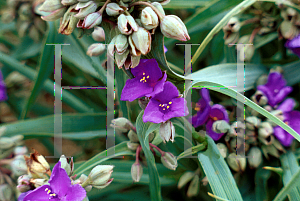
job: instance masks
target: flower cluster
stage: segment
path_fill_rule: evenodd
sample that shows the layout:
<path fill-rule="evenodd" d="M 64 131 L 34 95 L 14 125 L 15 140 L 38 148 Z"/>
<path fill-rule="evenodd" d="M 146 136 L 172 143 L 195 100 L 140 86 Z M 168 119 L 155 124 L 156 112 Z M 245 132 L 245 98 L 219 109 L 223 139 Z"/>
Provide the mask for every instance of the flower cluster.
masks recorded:
<path fill-rule="evenodd" d="M 45 34 L 46 28 L 46 23 L 42 20 L 40 15 L 35 12 L 41 1 L 37 0 L 26 0 L 22 1 L 14 0 L 7 0 L 7 5 L 4 9 L 0 11 L 1 17 L 2 22 L 7 23 L 9 23 L 15 20 L 16 22 L 16 26 L 18 33 L 19 37 L 23 37 L 28 34 L 28 36 L 36 42 L 40 41 L 40 38 L 41 40 L 43 34 Z"/>
<path fill-rule="evenodd" d="M 243 44 L 254 44 L 245 46 L 245 55 L 241 53 L 240 58 L 246 61 L 250 61 L 254 54 L 255 50 L 255 45 L 259 41 L 262 36 L 278 31 L 279 39 L 283 39 L 287 40 L 285 46 L 290 49 L 296 54 L 300 57 L 299 46 L 300 48 L 299 37 L 300 13 L 295 8 L 300 1 L 287 0 L 286 3 L 281 3 L 279 0 L 276 4 L 269 2 L 256 2 L 244 12 L 248 17 L 244 21 L 240 22 L 238 17 L 232 17 L 224 28 L 223 26 L 225 44 L 227 45 L 236 43 Z M 252 30 L 252 32 L 246 34 L 240 37 L 239 32 L 243 26 L 247 26 L 247 30 Z M 244 16 L 239 18 L 244 19 Z"/>
<path fill-rule="evenodd" d="M 167 76 L 166 72 L 161 72 L 161 71 L 155 59 L 142 59 L 139 64 L 136 68 L 130 69 L 135 78 L 127 80 L 127 81 L 122 91 L 120 99 L 124 101 L 132 101 L 142 97 L 146 97 L 148 103 L 146 104 L 143 119 L 144 122 L 162 123 L 161 126 L 161 130 L 168 130 L 168 132 L 160 132 L 161 136 L 164 141 L 174 140 L 174 132 L 172 132 L 174 129 L 172 123 L 165 123 L 172 118 L 176 117 L 180 117 L 188 115 L 188 112 L 186 100 L 180 96 L 177 87 L 167 80 L 166 82 Z"/>
<path fill-rule="evenodd" d="M 162 5 L 158 2 L 149 3 L 142 1 L 132 2 L 131 0 L 127 1 L 115 1 L 107 0 L 103 5 L 103 2 L 93 1 L 63 0 L 46 0 L 39 9 L 40 11 L 51 12 L 51 14 L 41 18 L 47 21 L 50 21 L 58 19 L 62 17 L 59 30 L 59 33 L 68 35 L 71 34 L 76 27 L 81 30 L 81 34 L 90 33 L 87 29 L 92 31 L 94 27 L 100 25 L 104 18 L 118 28 L 117 34 L 112 39 L 108 47 L 109 53 L 113 56 L 114 54 L 116 63 L 119 68 L 123 66 L 127 69 L 138 65 L 140 60 L 141 55 L 145 55 L 150 52 L 152 39 L 151 34 L 154 34 L 157 27 L 159 26 L 162 33 L 167 37 L 185 41 L 190 39 L 186 28 L 181 19 L 174 15 L 165 15 Z M 105 49 L 105 44 L 97 43 L 90 46 L 87 53 L 91 56 L 96 56 L 102 54 Z M 138 18 L 134 18 L 134 16 L 141 16 Z"/>
<path fill-rule="evenodd" d="M 18 178 L 18 184 L 17 188 L 21 193 L 17 201 L 44 200 L 70 200 L 79 201 L 88 200 L 87 196 L 86 194 L 93 188 L 102 189 L 109 185 L 112 181 L 111 175 L 113 171 L 114 166 L 108 165 L 99 165 L 93 168 L 88 176 L 83 174 L 77 179 L 75 179 L 77 175 L 73 176 L 74 169 L 73 157 L 69 161 L 63 154 L 57 164 L 53 167 L 52 172 L 48 163 L 42 155 L 41 155 L 36 151 L 29 156 L 31 157 L 24 156 L 26 161 L 28 172 Z"/>

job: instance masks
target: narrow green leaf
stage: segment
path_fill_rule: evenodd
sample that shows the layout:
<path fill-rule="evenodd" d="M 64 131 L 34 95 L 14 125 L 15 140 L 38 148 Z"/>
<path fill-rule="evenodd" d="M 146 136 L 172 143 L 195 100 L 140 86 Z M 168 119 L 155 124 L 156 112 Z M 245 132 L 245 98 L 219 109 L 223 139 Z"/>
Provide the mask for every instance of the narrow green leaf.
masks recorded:
<path fill-rule="evenodd" d="M 206 151 L 198 153 L 198 158 L 208 179 L 210 187 L 212 188 L 213 194 L 223 199 L 238 201 L 243 200 L 240 193 L 235 181 L 229 168 L 227 164 L 224 159 L 219 152 L 219 151 L 213 140 L 208 136 L 208 147 Z"/>
<path fill-rule="evenodd" d="M 115 157 L 129 155 L 134 155 L 134 153 L 130 150 L 128 149 L 127 145 L 127 141 L 125 141 L 113 147 L 110 147 L 108 150 L 113 150 L 114 148 L 115 153 L 114 155 L 108 156 L 107 155 L 107 150 L 104 151 L 96 155 L 92 158 L 85 162 L 77 168 L 76 169 L 74 173 L 74 174 L 79 175 L 83 174 L 85 171 L 89 170 L 103 162 Z"/>
<path fill-rule="evenodd" d="M 149 176 L 150 182 L 149 186 L 150 190 L 151 200 L 155 201 L 162 200 L 161 195 L 161 189 L 158 171 L 156 165 L 154 157 L 151 151 L 150 150 L 149 144 L 147 139 L 148 139 L 147 135 L 157 129 L 157 124 L 149 123 L 151 122 L 144 123 L 142 119 L 144 112 L 143 110 L 139 115 L 136 120 L 136 124 L 137 134 L 140 142 L 147 161 Z"/>
<path fill-rule="evenodd" d="M 125 79 L 125 74 L 120 69 L 116 69 L 118 70 L 115 70 L 116 85 L 117 91 L 117 95 L 121 111 L 122 111 L 123 117 L 129 119 L 130 115 L 129 114 L 129 107 L 127 107 L 127 104 L 128 102 L 120 100 L 122 91 L 125 85 L 126 80 Z"/>
<path fill-rule="evenodd" d="M 54 63 L 53 57 L 54 51 L 54 46 L 52 45 L 48 45 L 46 44 L 62 43 L 63 39 L 62 35 L 58 35 L 54 22 L 48 22 L 48 31 L 46 39 L 45 37 L 44 47 L 42 51 L 38 69 L 39 69 L 37 77 L 35 81 L 35 83 L 30 96 L 27 101 L 23 110 L 21 113 L 21 119 L 27 118 L 26 117 L 27 113 L 31 107 L 34 103 L 38 95 L 42 89 L 44 82 L 48 79 L 52 72 L 53 75 Z"/>
<path fill-rule="evenodd" d="M 300 81 L 300 71 L 299 64 L 300 66 L 300 61 L 295 61 L 297 62 L 290 63 L 283 66 L 282 67 L 284 72 L 283 73 L 284 77 L 286 80 L 288 85 L 292 86 Z"/>

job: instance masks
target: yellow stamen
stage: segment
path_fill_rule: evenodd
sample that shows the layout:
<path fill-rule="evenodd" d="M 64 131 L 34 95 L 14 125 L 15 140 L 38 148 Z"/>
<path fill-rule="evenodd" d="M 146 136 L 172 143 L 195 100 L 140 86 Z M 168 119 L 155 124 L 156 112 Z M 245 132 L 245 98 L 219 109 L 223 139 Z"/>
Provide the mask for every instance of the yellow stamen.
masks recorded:
<path fill-rule="evenodd" d="M 146 77 L 149 78 L 149 76 Z"/>
<path fill-rule="evenodd" d="M 145 73 L 142 74 L 145 75 Z"/>
<path fill-rule="evenodd" d="M 216 121 L 219 119 L 217 117 L 213 117 L 213 120 Z"/>
<path fill-rule="evenodd" d="M 172 104 L 172 102 L 169 102 L 169 104 Z"/>
<path fill-rule="evenodd" d="M 162 109 L 165 110 L 165 108 Z"/>
<path fill-rule="evenodd" d="M 48 188 L 46 188 L 45 191 L 48 191 Z"/>
<path fill-rule="evenodd" d="M 169 109 L 169 106 L 167 106 L 167 109 Z"/>
<path fill-rule="evenodd" d="M 51 193 L 51 190 L 48 190 L 47 194 Z"/>

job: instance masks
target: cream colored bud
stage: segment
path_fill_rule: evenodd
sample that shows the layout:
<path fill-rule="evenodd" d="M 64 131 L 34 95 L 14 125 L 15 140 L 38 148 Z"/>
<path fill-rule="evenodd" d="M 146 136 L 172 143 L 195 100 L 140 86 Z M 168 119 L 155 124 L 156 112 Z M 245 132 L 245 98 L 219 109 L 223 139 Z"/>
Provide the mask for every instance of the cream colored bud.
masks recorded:
<path fill-rule="evenodd" d="M 129 142 L 127 142 L 127 145 L 128 149 L 133 150 L 131 151 L 135 151 L 140 145 L 139 143 Z"/>
<path fill-rule="evenodd" d="M 232 169 L 237 172 L 244 171 L 246 167 L 246 164 L 247 162 L 245 157 L 242 157 L 238 155 L 237 154 L 237 157 L 235 153 L 231 153 L 227 158 L 227 162 L 228 164 L 231 168 Z"/>
<path fill-rule="evenodd" d="M 38 10 L 41 11 L 48 12 L 52 12 L 57 10 L 65 6 L 61 4 L 61 0 L 47 0 L 41 5 L 43 6 L 40 6 Z"/>
<path fill-rule="evenodd" d="M 65 169 L 65 171 L 66 171 L 69 176 L 71 172 L 71 167 L 67 160 L 68 159 L 64 156 L 66 155 L 62 155 L 59 160 L 61 163 L 61 168 Z"/>
<path fill-rule="evenodd" d="M 143 169 L 142 165 L 138 162 L 135 162 L 131 167 L 131 175 L 134 182 L 139 182 L 141 178 L 143 173 Z"/>
<path fill-rule="evenodd" d="M 118 18 L 118 23 L 117 21 L 119 31 L 123 34 L 128 35 L 130 35 L 134 30 L 134 32 L 138 30 L 138 26 L 133 17 L 131 16 L 126 16 L 123 14 L 121 14 Z"/>
<path fill-rule="evenodd" d="M 104 44 L 100 43 L 95 43 L 91 45 L 90 45 L 88 49 L 86 54 L 89 56 L 98 56 L 104 53 L 105 52 L 105 48 L 106 48 Z"/>
<path fill-rule="evenodd" d="M 110 16 L 116 16 L 122 13 L 126 10 L 127 10 L 127 8 L 123 6 L 120 6 L 116 3 L 108 3 L 106 7 L 106 13 Z"/>
<path fill-rule="evenodd" d="M 21 192 L 28 192 L 26 191 L 30 190 L 31 186 L 30 182 L 31 176 L 29 175 L 23 175 L 19 177 L 17 181 L 18 182 L 17 189 Z"/>
<path fill-rule="evenodd" d="M 23 155 L 17 155 L 11 163 L 10 165 L 14 176 L 18 177 L 27 173 L 27 166 Z"/>
<path fill-rule="evenodd" d="M 76 25 L 79 20 L 75 17 L 74 16 L 75 13 L 72 11 L 75 7 L 75 4 L 74 6 L 70 6 L 66 13 L 64 15 L 62 20 L 61 21 L 60 25 L 59 30 L 58 32 L 65 35 L 70 35 L 76 27 Z"/>
<path fill-rule="evenodd" d="M 198 195 L 199 189 L 199 176 L 197 175 L 195 175 L 188 188 L 187 195 L 188 197 L 192 197 Z"/>
<path fill-rule="evenodd" d="M 63 8 L 60 8 L 52 12 L 50 12 L 52 13 L 46 16 L 42 16 L 41 18 L 46 21 L 53 21 L 58 19 L 64 16 L 64 15 L 66 11 L 66 7 L 61 7 Z"/>
<path fill-rule="evenodd" d="M 166 140 L 168 143 L 169 139 L 171 142 L 174 142 L 175 132 L 175 128 L 172 122 L 170 121 L 166 121 L 168 122 L 161 123 L 159 131 L 160 136 L 165 144 Z"/>
<path fill-rule="evenodd" d="M 174 15 L 166 15 L 161 21 L 160 25 L 161 31 L 164 36 L 168 38 L 173 38 L 181 41 L 185 41 L 190 40 L 190 37 L 188 33 L 187 29 L 185 25 L 180 18 Z"/>
<path fill-rule="evenodd" d="M 150 30 L 156 28 L 159 24 L 159 20 L 157 14 L 153 11 L 151 7 L 147 7 L 143 9 L 141 13 L 141 23 L 142 23 L 144 28 L 148 30 Z"/>
<path fill-rule="evenodd" d="M 225 133 L 229 131 L 230 130 L 230 126 L 226 121 L 222 120 L 219 120 L 214 122 L 212 128 L 213 128 L 213 132 L 214 131 L 217 133 Z"/>
<path fill-rule="evenodd" d="M 125 52 L 128 48 L 128 43 L 127 36 L 122 34 L 118 34 L 120 35 L 117 35 L 115 42 L 115 45 L 116 51 L 118 54 L 122 54 L 125 53 Z"/>
<path fill-rule="evenodd" d="M 116 130 L 119 130 L 120 132 L 124 132 L 124 133 L 129 131 L 132 127 L 133 129 L 133 126 L 131 122 L 127 119 L 123 117 L 120 117 L 116 119 L 113 119 L 111 123 L 113 123 L 109 126 L 116 128 Z"/>
<path fill-rule="evenodd" d="M 129 53 L 129 50 L 126 50 L 125 52 L 121 54 L 117 53 L 115 55 L 115 61 L 118 67 L 118 68 L 122 68 L 122 67 L 126 61 L 128 57 Z"/>
<path fill-rule="evenodd" d="M 228 149 L 229 148 L 225 147 L 227 146 L 222 143 L 219 143 L 216 145 L 219 151 L 223 158 L 226 158 L 227 157 Z"/>
<path fill-rule="evenodd" d="M 141 52 L 141 54 L 145 55 L 150 52 L 151 48 L 151 36 L 149 32 L 145 28 L 139 27 L 137 31 L 132 34 L 132 41 L 135 48 Z"/>
<path fill-rule="evenodd" d="M 262 160 L 262 154 L 261 150 L 257 147 L 252 147 L 249 152 L 248 154 L 248 158 L 249 166 L 255 168 L 256 168 L 261 164 Z"/>
<path fill-rule="evenodd" d="M 280 24 L 279 30 L 281 35 L 286 39 L 290 40 L 297 36 L 299 34 L 299 30 L 298 29 L 292 22 L 285 20 Z"/>
<path fill-rule="evenodd" d="M 239 19 L 237 17 L 234 17 L 230 18 L 226 26 L 224 28 L 223 26 L 223 31 L 225 31 L 238 32 L 240 30 L 241 26 Z"/>
<path fill-rule="evenodd" d="M 193 172 L 188 171 L 184 173 L 184 175 L 183 173 L 179 179 L 177 187 L 179 188 L 177 189 L 180 189 L 190 181 L 192 180 L 195 175 L 195 173 Z"/>
<path fill-rule="evenodd" d="M 13 197 L 13 191 L 9 185 L 7 184 L 1 184 L 0 187 L 0 200 L 3 201 L 9 201 L 14 200 Z"/>
<path fill-rule="evenodd" d="M 48 180 L 44 179 L 31 179 L 30 182 L 31 183 L 37 188 L 44 185 L 48 183 Z"/>
<path fill-rule="evenodd" d="M 259 137 L 266 138 L 270 136 L 274 131 L 272 125 L 268 122 L 262 122 L 260 128 L 258 132 L 259 133 Z"/>
<path fill-rule="evenodd" d="M 163 8 L 161 4 L 157 2 L 152 2 L 154 3 L 150 3 L 156 8 L 157 8 L 158 11 L 164 16 L 165 16 L 165 13 Z"/>
<path fill-rule="evenodd" d="M 61 0 L 61 4 L 65 5 L 66 6 L 72 5 L 78 2 L 78 0 Z"/>
<path fill-rule="evenodd" d="M 262 106 L 266 105 L 268 103 L 268 99 L 264 94 L 262 91 L 257 90 L 253 96 L 251 98 L 253 101 L 254 102 L 259 105 Z"/>
<path fill-rule="evenodd" d="M 128 134 L 128 137 L 130 141 L 135 143 L 139 143 L 139 140 L 137 134 L 132 130 L 130 130 Z"/>
<path fill-rule="evenodd" d="M 93 168 L 88 177 L 90 178 L 90 185 L 91 185 L 96 188 L 99 189 L 105 188 L 107 186 L 111 183 L 113 179 L 110 178 L 113 171 L 114 166 L 110 165 L 99 165 L 94 168 Z"/>
<path fill-rule="evenodd" d="M 26 146 L 17 146 L 19 147 L 15 147 L 14 150 L 14 154 L 17 155 L 24 155 L 28 153 L 28 150 Z"/>
<path fill-rule="evenodd" d="M 105 41 L 105 33 L 103 28 L 101 27 L 96 26 L 92 34 L 92 38 L 96 41 L 100 42 Z"/>
<path fill-rule="evenodd" d="M 92 13 L 91 13 L 87 15 L 84 19 L 83 24 L 82 22 L 81 28 L 86 29 L 90 29 L 100 24 L 101 24 L 102 20 L 102 15 L 100 13 L 96 12 Z M 77 26 L 78 28 L 78 25 Z"/>
<path fill-rule="evenodd" d="M 246 128 L 251 130 L 255 130 L 254 129 L 259 127 L 261 123 L 261 120 L 255 116 L 249 116 L 251 117 L 247 117 L 246 120 Z"/>
<path fill-rule="evenodd" d="M 87 15 L 96 11 L 97 7 L 97 5 L 92 1 L 86 3 L 87 5 L 87 6 L 79 8 L 76 7 L 75 9 L 80 11 L 75 15 L 74 16 L 79 19 L 84 19 Z"/>
<path fill-rule="evenodd" d="M 176 170 L 177 166 L 178 166 L 176 157 L 171 153 L 167 152 L 163 153 L 165 154 L 162 154 L 161 159 L 162 164 L 169 169 L 174 170 Z"/>
<path fill-rule="evenodd" d="M 239 38 L 239 33 L 237 32 L 224 32 L 224 44 L 227 45 L 233 44 L 237 42 Z"/>

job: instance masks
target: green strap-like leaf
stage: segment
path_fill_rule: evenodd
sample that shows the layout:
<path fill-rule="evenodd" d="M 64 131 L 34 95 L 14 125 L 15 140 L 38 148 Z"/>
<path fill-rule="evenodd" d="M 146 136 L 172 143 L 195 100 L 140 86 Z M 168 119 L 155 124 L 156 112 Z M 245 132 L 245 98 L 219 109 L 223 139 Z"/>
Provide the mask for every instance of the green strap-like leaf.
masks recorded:
<path fill-rule="evenodd" d="M 221 155 L 213 140 L 208 136 L 208 147 L 206 151 L 198 153 L 198 158 L 208 179 L 210 187 L 212 188 L 213 194 L 221 198 L 230 200 L 235 201 L 241 201 L 243 200 L 230 170 L 227 164 L 224 159 Z"/>
<path fill-rule="evenodd" d="M 147 161 L 149 176 L 150 182 L 149 186 L 150 190 L 151 200 L 156 201 L 160 201 L 162 200 L 161 195 L 161 189 L 158 171 L 156 165 L 154 157 L 151 151 L 150 150 L 149 144 L 147 139 L 149 134 L 150 133 L 159 128 L 159 124 L 154 124 L 149 122 L 145 123 L 144 123 L 142 119 L 144 112 L 143 110 L 139 115 L 136 120 L 136 124 L 137 134 Z"/>

